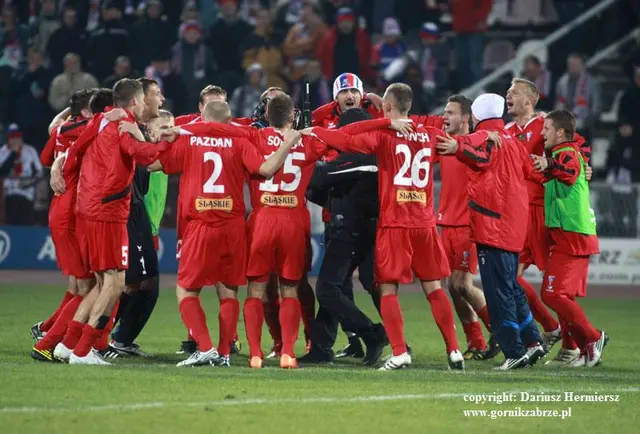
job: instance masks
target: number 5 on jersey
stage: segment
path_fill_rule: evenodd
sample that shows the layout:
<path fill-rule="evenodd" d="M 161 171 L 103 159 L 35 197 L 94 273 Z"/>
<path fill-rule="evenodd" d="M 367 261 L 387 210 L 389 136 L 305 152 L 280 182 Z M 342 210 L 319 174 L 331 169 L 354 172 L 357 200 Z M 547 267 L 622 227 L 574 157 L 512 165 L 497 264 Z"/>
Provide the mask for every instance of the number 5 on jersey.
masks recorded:
<path fill-rule="evenodd" d="M 401 154 L 404 160 L 400 169 L 394 178 L 394 185 L 421 188 L 426 187 L 429 180 L 430 162 L 424 159 L 430 157 L 432 153 L 432 148 L 422 148 L 412 158 L 410 146 L 404 144 L 397 144 L 395 155 Z M 422 171 L 424 171 L 424 176 L 420 176 Z"/>

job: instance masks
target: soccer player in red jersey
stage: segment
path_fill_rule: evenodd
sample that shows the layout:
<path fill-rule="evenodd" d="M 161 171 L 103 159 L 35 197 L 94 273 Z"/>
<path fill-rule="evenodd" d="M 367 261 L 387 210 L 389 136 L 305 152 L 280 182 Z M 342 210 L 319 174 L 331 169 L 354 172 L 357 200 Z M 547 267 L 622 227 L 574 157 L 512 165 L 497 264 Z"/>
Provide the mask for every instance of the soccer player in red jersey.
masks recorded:
<path fill-rule="evenodd" d="M 313 133 L 328 144 L 342 151 L 376 154 L 378 165 L 380 210 L 375 256 L 375 268 L 381 291 L 381 315 L 393 353 L 380 370 L 393 370 L 411 365 L 411 358 L 407 351 L 404 335 L 403 319 L 397 295 L 398 285 L 413 281 L 412 270 L 421 282 L 423 290 L 431 304 L 432 313 L 444 338 L 450 367 L 463 370 L 464 360 L 459 348 L 455 332 L 452 308 L 446 293 L 441 289 L 440 280 L 450 275 L 450 268 L 437 231 L 433 207 L 433 188 L 431 167 L 435 159 L 435 136 L 445 134 L 441 130 L 418 125 L 411 134 L 403 134 L 391 131 L 380 131 L 354 136 L 338 131 L 314 128 Z M 388 87 L 383 98 L 383 108 L 386 119 L 407 119 L 412 99 L 411 87 L 396 82 Z M 458 140 L 473 140 L 462 137 Z"/>
<path fill-rule="evenodd" d="M 599 253 L 594 212 L 591 208 L 589 190 L 585 173 L 587 164 L 580 148 L 580 141 L 574 140 L 575 116 L 567 110 L 557 110 L 547 114 L 542 132 L 545 140 L 546 157 L 535 157 L 535 167 L 544 174 L 545 186 L 546 225 L 549 230 L 551 241 L 551 250 L 542 286 L 542 300 L 557 313 L 563 328 L 562 347 L 556 357 L 546 364 L 575 367 L 593 367 L 600 363 L 603 351 L 609 339 L 605 333 L 593 327 L 575 297 L 585 297 L 590 255 Z"/>
<path fill-rule="evenodd" d="M 199 112 L 175 117 L 175 124 L 179 126 L 191 123 L 200 122 L 202 121 L 202 113 L 207 103 L 211 101 L 220 101 L 227 102 L 228 92 L 219 86 L 213 85 L 208 85 L 202 89 L 200 93 L 199 107 Z M 242 125 L 249 125 L 252 123 L 252 119 L 248 118 L 233 118 L 232 122 Z M 265 93 L 269 91 L 268 89 Z"/>
<path fill-rule="evenodd" d="M 471 239 L 467 187 L 468 182 L 467 167 L 455 157 L 439 157 L 442 185 L 436 223 L 441 227 L 441 235 L 443 246 L 448 258 L 452 273 L 449 283 L 449 289 L 455 309 L 462 324 L 467 340 L 468 348 L 463 355 L 466 360 L 473 359 L 480 360 L 494 357 L 500 350 L 493 339 L 491 349 L 486 344 L 478 317 L 482 320 L 487 330 L 491 331 L 488 312 L 483 292 L 473 284 L 473 275 L 477 273 L 478 262 L 476 245 Z M 461 95 L 454 95 L 449 98 L 444 110 L 444 131 L 452 136 L 469 135 L 471 120 L 471 100 Z"/>
<path fill-rule="evenodd" d="M 535 319 L 543 328 L 542 338 L 545 351 L 549 351 L 553 345 L 561 339 L 561 326 L 542 302 L 536 290 L 523 277 L 523 271 L 533 263 L 543 273 L 546 269 L 549 252 L 549 235 L 544 223 L 544 187 L 539 181 L 527 180 L 527 189 L 529 197 L 529 214 L 526 239 L 524 248 L 519 257 L 518 276 L 518 282 L 525 292 L 530 309 Z M 529 154 L 541 156 L 544 154 L 544 138 L 542 134 L 544 123 L 544 117 L 535 114 L 535 106 L 539 98 L 539 93 L 534 83 L 520 78 L 514 78 L 506 96 L 508 113 L 515 119 L 505 126 L 505 130 L 513 137 L 517 138 L 525 147 Z"/>
<path fill-rule="evenodd" d="M 80 171 L 76 213 L 82 227 L 83 239 L 80 246 L 84 261 L 89 264 L 90 270 L 97 273 L 100 293 L 92 307 L 89 321 L 82 327 L 81 336 L 69 359 L 71 364 L 110 364 L 100 358 L 92 348 L 103 332 L 109 321 L 110 316 L 124 288 L 124 272 L 128 266 L 128 244 L 126 224 L 131 196 L 131 183 L 136 163 L 148 164 L 155 160 L 155 156 L 170 144 L 158 145 L 138 142 L 129 134 L 121 135 L 118 130 L 119 122 L 112 122 L 101 114 L 94 117 L 83 133 L 69 149 L 63 172 L 65 176 Z M 141 84 L 137 80 L 121 79 L 113 88 L 114 106 L 125 109 L 127 116 L 125 120 L 134 123 L 141 117 L 144 110 L 144 95 Z M 68 332 L 79 327 L 72 321 Z M 142 134 L 138 131 L 140 139 Z"/>
<path fill-rule="evenodd" d="M 193 366 L 213 363 L 218 365 L 220 357 L 211 341 L 204 312 L 200 304 L 199 294 L 203 286 L 221 283 L 228 296 L 225 300 L 235 300 L 235 316 L 221 322 L 221 333 L 220 350 L 223 355 L 228 355 L 232 337 L 239 314 L 237 303 L 237 288 L 246 282 L 246 236 L 243 185 L 248 175 L 270 177 L 283 165 L 291 147 L 299 141 L 299 134 L 293 131 L 287 134 L 267 161 L 248 140 L 209 134 L 208 121 L 229 121 L 230 109 L 226 102 L 216 101 L 206 104 L 203 115 L 206 122 L 183 126 L 180 137 L 173 145 L 171 150 L 161 155 L 159 161 L 166 173 L 183 173 L 182 200 L 191 204 L 188 213 L 178 274 L 177 296 L 183 321 L 197 342 L 198 350 L 177 366 Z"/>

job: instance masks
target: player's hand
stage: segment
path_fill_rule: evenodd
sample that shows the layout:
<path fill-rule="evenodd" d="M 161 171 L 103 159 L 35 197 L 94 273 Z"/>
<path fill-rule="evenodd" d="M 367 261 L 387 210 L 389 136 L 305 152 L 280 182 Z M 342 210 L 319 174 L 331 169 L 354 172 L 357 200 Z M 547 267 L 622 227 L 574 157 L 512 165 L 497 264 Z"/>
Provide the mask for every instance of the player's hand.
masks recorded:
<path fill-rule="evenodd" d="M 532 154 L 531 153 L 531 157 L 533 161 L 533 166 L 536 171 L 541 172 L 545 171 L 548 167 L 548 159 L 545 157 L 540 156 Z"/>
<path fill-rule="evenodd" d="M 120 135 L 127 133 L 131 133 L 129 134 L 135 135 L 140 131 L 139 127 L 134 123 L 126 121 L 123 121 L 119 123 L 119 127 L 118 127 Z"/>
<path fill-rule="evenodd" d="M 459 146 L 456 140 L 449 136 L 445 137 L 441 136 L 436 136 L 437 140 L 436 147 L 438 153 L 447 155 L 454 154 L 457 152 Z"/>
<path fill-rule="evenodd" d="M 160 135 L 158 139 L 158 141 L 165 141 L 173 143 L 176 139 L 178 137 L 180 128 L 176 126 L 177 127 L 170 128 L 163 131 Z"/>
<path fill-rule="evenodd" d="M 155 160 L 153 163 L 146 167 L 149 172 L 156 172 L 161 171 L 163 170 L 163 166 L 161 162 L 159 160 Z"/>
<path fill-rule="evenodd" d="M 382 98 L 378 95 L 374 93 L 367 93 L 366 95 L 366 99 L 370 101 L 378 110 L 382 110 Z"/>
<path fill-rule="evenodd" d="M 315 136 L 314 132 L 313 131 L 313 127 L 309 127 L 299 131 L 302 134 L 300 135 L 311 136 Z"/>
<path fill-rule="evenodd" d="M 412 123 L 407 121 L 408 120 L 393 120 L 392 119 L 390 128 L 402 134 L 408 134 L 412 132 L 413 131 L 413 127 Z"/>
<path fill-rule="evenodd" d="M 120 108 L 115 108 L 104 114 L 104 118 L 112 122 L 122 119 L 124 119 L 128 117 L 124 109 Z"/>
<path fill-rule="evenodd" d="M 286 131 L 283 136 L 284 138 L 284 142 L 287 146 L 292 147 L 300 141 L 302 135 L 300 131 L 292 129 L 291 129 L 287 131 Z"/>
<path fill-rule="evenodd" d="M 498 132 L 492 131 L 487 131 L 488 139 L 488 140 L 493 142 L 498 149 L 502 146 L 502 137 Z"/>
<path fill-rule="evenodd" d="M 60 195 L 66 192 L 66 186 L 60 169 L 56 167 L 52 167 L 50 179 L 50 186 L 56 195 Z"/>
<path fill-rule="evenodd" d="M 591 166 L 587 166 L 586 168 L 585 175 L 587 181 L 589 181 L 592 179 L 593 171 L 592 167 Z"/>

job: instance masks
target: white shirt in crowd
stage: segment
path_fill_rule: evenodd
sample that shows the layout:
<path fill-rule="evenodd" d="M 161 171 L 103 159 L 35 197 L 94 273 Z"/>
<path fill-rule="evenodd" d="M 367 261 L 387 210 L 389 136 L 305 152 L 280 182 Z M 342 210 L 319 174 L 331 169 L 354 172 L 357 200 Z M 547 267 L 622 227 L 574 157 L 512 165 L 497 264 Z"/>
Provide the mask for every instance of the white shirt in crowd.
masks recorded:
<path fill-rule="evenodd" d="M 35 182 L 31 182 L 30 178 L 38 178 L 43 176 L 43 167 L 40 161 L 39 154 L 33 146 L 23 143 L 19 158 L 14 162 L 14 169 L 20 162 L 21 168 L 19 175 L 15 173 L 15 169 L 11 171 L 9 176 L 4 179 L 4 196 L 20 195 L 31 201 L 35 200 Z M 5 162 L 12 152 L 6 144 L 0 148 L 0 167 Z"/>

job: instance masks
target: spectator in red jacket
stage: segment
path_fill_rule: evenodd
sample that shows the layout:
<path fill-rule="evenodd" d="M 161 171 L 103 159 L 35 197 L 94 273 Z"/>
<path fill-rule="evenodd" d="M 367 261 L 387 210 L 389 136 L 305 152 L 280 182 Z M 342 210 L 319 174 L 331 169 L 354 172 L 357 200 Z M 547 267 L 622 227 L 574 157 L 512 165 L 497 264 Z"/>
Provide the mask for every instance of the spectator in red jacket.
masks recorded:
<path fill-rule="evenodd" d="M 465 88 L 472 85 L 483 77 L 483 69 L 484 33 L 487 29 L 487 20 L 493 4 L 493 0 L 451 0 L 451 11 L 453 20 L 452 24 L 453 30 L 456 35 L 456 50 L 458 81 L 458 88 Z"/>
<path fill-rule="evenodd" d="M 538 331 L 527 303 L 523 290 L 518 284 L 516 279 L 519 253 L 524 245 L 528 208 L 525 179 L 532 176 L 533 166 L 525 149 L 517 140 L 504 132 L 503 114 L 505 99 L 497 94 L 482 94 L 472 103 L 472 117 L 475 131 L 484 131 L 488 139 L 483 145 L 476 147 L 467 145 L 459 146 L 455 140 L 442 138 L 436 147 L 443 154 L 454 154 L 462 162 L 470 167 L 468 187 L 471 229 L 471 238 L 477 245 L 481 277 L 489 311 L 491 327 L 505 356 L 505 363 L 496 369 L 507 370 L 528 367 L 545 354 Z"/>
<path fill-rule="evenodd" d="M 334 80 L 342 71 L 349 71 L 361 77 L 365 81 L 372 80 L 372 72 L 370 67 L 371 45 L 369 37 L 364 30 L 356 26 L 356 17 L 353 10 L 349 8 L 340 8 L 337 14 L 337 25 L 327 33 L 319 45 L 316 54 L 322 65 L 323 74 L 327 80 Z"/>

